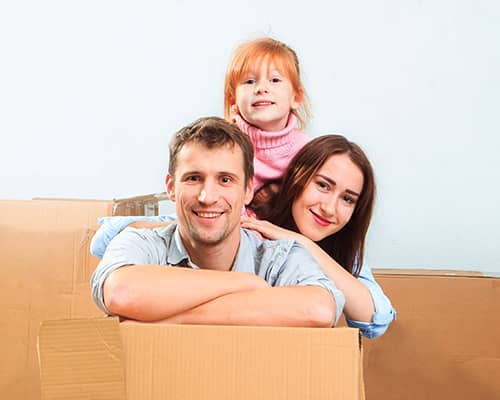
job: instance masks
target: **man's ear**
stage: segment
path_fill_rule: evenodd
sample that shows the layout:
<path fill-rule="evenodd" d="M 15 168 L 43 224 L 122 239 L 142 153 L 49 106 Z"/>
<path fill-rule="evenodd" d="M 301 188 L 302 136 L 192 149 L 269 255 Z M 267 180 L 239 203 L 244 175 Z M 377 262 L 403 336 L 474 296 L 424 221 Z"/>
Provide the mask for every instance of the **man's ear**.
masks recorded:
<path fill-rule="evenodd" d="M 168 196 L 171 201 L 175 202 L 174 180 L 174 178 L 169 174 L 167 174 L 166 177 L 165 181 L 166 185 L 166 192 Z"/>
<path fill-rule="evenodd" d="M 248 182 L 247 181 L 245 196 L 245 206 L 249 204 L 252 201 L 254 193 L 254 183 L 253 178 L 250 178 Z"/>

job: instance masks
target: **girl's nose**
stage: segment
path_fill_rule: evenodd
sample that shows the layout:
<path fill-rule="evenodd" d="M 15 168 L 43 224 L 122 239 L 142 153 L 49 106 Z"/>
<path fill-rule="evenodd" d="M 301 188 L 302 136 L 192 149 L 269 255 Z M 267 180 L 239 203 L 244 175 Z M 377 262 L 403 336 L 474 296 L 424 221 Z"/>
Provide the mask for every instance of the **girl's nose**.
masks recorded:
<path fill-rule="evenodd" d="M 263 79 L 261 79 L 257 81 L 255 87 L 255 92 L 258 93 L 267 93 L 268 91 L 267 80 Z"/>

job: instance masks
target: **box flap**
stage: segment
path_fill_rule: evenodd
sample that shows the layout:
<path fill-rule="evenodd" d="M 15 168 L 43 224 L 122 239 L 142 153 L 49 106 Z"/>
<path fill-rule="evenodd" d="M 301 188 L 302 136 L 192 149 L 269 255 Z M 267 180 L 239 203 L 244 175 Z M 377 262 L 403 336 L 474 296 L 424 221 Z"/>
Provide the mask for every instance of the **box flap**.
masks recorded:
<path fill-rule="evenodd" d="M 99 319 L 46 321 L 41 324 L 38 341 L 38 350 L 40 367 L 42 399 L 108 399 L 125 400 L 126 396 L 123 366 L 123 357 L 118 320 L 114 318 L 103 318 Z"/>
<path fill-rule="evenodd" d="M 333 399 L 362 399 L 361 364 L 359 330 L 350 328 L 326 329 L 176 325 L 134 324 L 122 324 L 121 329 L 127 367 L 126 372 L 128 400 L 151 399 L 223 399 L 240 400 L 271 399 L 276 400 Z"/>
<path fill-rule="evenodd" d="M 441 269 L 408 269 L 400 268 L 402 269 L 382 268 L 373 269 L 372 271 L 375 275 L 394 276 L 403 276 L 407 275 L 410 276 L 449 277 L 483 277 L 487 278 L 492 277 L 500 277 L 498 273 L 493 272 L 471 271 L 463 270 Z"/>

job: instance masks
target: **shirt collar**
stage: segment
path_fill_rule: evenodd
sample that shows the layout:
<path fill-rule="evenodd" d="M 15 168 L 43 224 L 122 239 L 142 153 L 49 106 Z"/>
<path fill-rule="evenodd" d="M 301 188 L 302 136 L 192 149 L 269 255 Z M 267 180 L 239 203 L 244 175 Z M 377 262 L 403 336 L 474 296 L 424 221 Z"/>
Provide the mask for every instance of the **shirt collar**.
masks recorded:
<path fill-rule="evenodd" d="M 191 261 L 187 252 L 182 242 L 177 224 L 173 224 L 164 228 L 165 235 L 170 238 L 167 243 L 167 264 L 177 266 L 181 265 L 184 266 L 188 266 L 195 269 L 199 269 L 199 267 Z"/>

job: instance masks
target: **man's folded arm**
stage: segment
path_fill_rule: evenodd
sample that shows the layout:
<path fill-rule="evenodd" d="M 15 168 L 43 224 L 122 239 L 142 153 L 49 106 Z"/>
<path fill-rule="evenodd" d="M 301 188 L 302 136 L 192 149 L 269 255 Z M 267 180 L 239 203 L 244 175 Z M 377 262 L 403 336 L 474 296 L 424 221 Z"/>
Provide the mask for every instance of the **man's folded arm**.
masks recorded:
<path fill-rule="evenodd" d="M 179 267 L 169 267 L 158 265 L 129 265 L 114 270 L 106 279 L 103 286 L 103 298 L 105 306 L 111 313 L 135 320 L 152 322 L 167 318 L 208 302 L 222 296 L 237 292 L 269 287 L 266 281 L 256 275 L 240 272 L 227 272 L 208 270 L 197 270 Z"/>
<path fill-rule="evenodd" d="M 334 325 L 336 320 L 336 304 L 330 292 L 323 287 L 310 285 L 311 286 L 289 286 L 273 287 L 237 292 L 221 296 L 202 305 L 193 308 L 161 321 L 167 323 L 208 324 L 246 325 L 279 326 L 320 327 L 330 327 Z"/>

